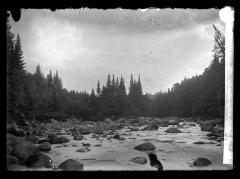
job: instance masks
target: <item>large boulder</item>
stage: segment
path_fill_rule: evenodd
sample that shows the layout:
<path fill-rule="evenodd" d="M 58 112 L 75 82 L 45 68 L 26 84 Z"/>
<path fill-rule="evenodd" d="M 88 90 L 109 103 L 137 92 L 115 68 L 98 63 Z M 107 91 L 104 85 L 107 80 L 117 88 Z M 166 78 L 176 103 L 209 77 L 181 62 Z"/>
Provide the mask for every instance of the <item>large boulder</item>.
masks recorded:
<path fill-rule="evenodd" d="M 70 140 L 65 137 L 61 136 L 59 137 L 55 136 L 51 136 L 49 137 L 48 135 L 49 142 L 52 144 L 57 144 L 66 143 L 70 141 Z"/>
<path fill-rule="evenodd" d="M 33 164 L 33 167 L 41 167 L 52 168 L 52 158 L 46 154 L 42 153 L 41 153 L 38 160 Z"/>
<path fill-rule="evenodd" d="M 146 157 L 135 157 L 130 160 L 131 161 L 138 164 L 146 164 L 147 162 L 147 161 Z"/>
<path fill-rule="evenodd" d="M 51 144 L 48 142 L 44 142 L 40 144 L 39 143 L 39 147 L 40 151 L 47 152 L 51 150 Z"/>
<path fill-rule="evenodd" d="M 135 150 L 144 151 L 155 150 L 156 148 L 152 143 L 148 142 L 138 145 L 134 148 Z"/>
<path fill-rule="evenodd" d="M 169 128 L 164 132 L 169 133 L 181 133 L 181 131 L 177 128 L 169 127 L 171 128 Z"/>
<path fill-rule="evenodd" d="M 7 136 L 7 145 L 9 145 L 12 149 L 10 153 L 10 155 L 15 156 L 18 160 L 20 164 L 25 164 L 23 165 L 31 166 L 34 162 L 38 160 L 40 153 L 39 148 L 34 144 L 22 138 L 11 136 L 11 134 Z"/>
<path fill-rule="evenodd" d="M 83 169 L 83 164 L 73 159 L 69 159 L 65 161 L 59 165 L 59 168 L 65 171 L 82 171 Z"/>
<path fill-rule="evenodd" d="M 210 161 L 207 159 L 202 157 L 198 157 L 200 158 L 195 159 L 193 163 L 193 166 L 207 166 L 212 164 L 211 161 Z"/>

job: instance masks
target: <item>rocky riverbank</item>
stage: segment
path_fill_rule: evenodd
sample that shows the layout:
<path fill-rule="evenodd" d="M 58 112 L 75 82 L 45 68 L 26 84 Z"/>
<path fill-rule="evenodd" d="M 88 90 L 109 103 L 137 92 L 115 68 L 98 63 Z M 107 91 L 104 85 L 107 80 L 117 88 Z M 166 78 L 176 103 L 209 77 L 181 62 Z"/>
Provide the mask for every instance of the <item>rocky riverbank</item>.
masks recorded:
<path fill-rule="evenodd" d="M 222 120 L 216 119 L 209 121 L 199 121 L 188 118 L 180 118 L 174 117 L 162 118 L 140 117 L 138 118 L 121 118 L 114 121 L 108 118 L 101 122 L 81 121 L 75 119 L 71 119 L 64 122 L 58 122 L 52 118 L 51 123 L 23 122 L 19 125 L 12 123 L 7 126 L 7 165 L 8 170 L 51 170 L 55 171 L 70 170 L 84 171 L 85 170 L 157 170 L 150 166 L 147 152 L 152 151 L 157 155 L 163 166 L 163 170 L 226 170 L 232 168 L 222 164 L 223 156 L 223 125 Z"/>

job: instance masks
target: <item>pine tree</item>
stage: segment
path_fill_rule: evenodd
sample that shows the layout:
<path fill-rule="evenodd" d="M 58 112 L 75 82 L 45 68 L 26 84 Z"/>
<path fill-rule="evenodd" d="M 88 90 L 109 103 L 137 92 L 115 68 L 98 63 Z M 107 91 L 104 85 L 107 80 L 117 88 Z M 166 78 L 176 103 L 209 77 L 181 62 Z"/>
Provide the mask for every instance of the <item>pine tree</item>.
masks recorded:
<path fill-rule="evenodd" d="M 7 102 L 8 120 L 12 119 L 16 116 L 14 114 L 16 110 L 16 105 L 15 107 L 16 102 L 16 98 L 15 79 L 16 76 L 14 68 L 14 35 L 11 31 L 11 27 L 9 23 L 9 17 L 7 20 Z"/>
<path fill-rule="evenodd" d="M 111 78 L 109 73 L 107 79 L 107 84 L 106 88 L 110 89 L 111 85 Z"/>
<path fill-rule="evenodd" d="M 119 83 L 118 78 L 117 76 L 116 85 L 117 90 L 119 87 Z"/>
<path fill-rule="evenodd" d="M 101 96 L 101 90 L 99 81 L 98 79 L 97 88 L 97 95 L 98 97 Z"/>
<path fill-rule="evenodd" d="M 143 94 L 142 91 L 142 87 L 140 78 L 140 74 L 138 78 L 138 84 L 137 82 L 138 88 L 138 92 L 140 96 Z"/>
<path fill-rule="evenodd" d="M 25 64 L 23 60 L 23 54 L 22 50 L 20 37 L 19 34 L 18 34 L 16 39 L 14 51 L 14 59 L 15 65 L 14 65 L 17 71 L 21 73 L 19 74 L 23 74 L 24 71 L 25 73 Z"/>
<path fill-rule="evenodd" d="M 115 82 L 115 78 L 113 73 L 112 80 L 112 88 L 114 89 L 116 85 Z"/>
<path fill-rule="evenodd" d="M 15 41 L 13 41 L 14 37 L 14 35 L 11 31 L 11 27 L 9 23 L 9 21 L 7 21 L 7 72 L 7 86 L 8 94 L 7 92 L 8 105 L 7 110 L 8 108 L 8 117 L 12 118 L 13 119 L 17 119 L 24 107 L 25 99 L 24 89 L 26 84 L 25 78 L 26 78 L 25 68 L 25 64 L 23 58 L 23 54 L 21 46 L 21 42 L 19 34 L 17 36 Z"/>
<path fill-rule="evenodd" d="M 123 76 L 121 76 L 119 88 L 121 89 L 121 93 L 124 95 L 126 95 L 126 90 L 124 82 L 124 79 L 121 77 Z"/>
<path fill-rule="evenodd" d="M 53 78 L 51 70 L 50 69 L 50 72 L 47 76 L 47 82 L 48 88 L 51 88 L 52 90 L 53 86 Z"/>

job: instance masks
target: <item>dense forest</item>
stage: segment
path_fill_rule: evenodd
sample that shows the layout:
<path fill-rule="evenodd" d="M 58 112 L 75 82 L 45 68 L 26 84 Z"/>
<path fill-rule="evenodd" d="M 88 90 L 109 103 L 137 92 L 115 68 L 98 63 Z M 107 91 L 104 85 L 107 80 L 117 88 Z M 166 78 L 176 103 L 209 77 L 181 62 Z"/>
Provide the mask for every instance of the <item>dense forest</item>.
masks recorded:
<path fill-rule="evenodd" d="M 23 118 L 31 120 L 34 119 L 41 121 L 45 121 L 53 118 L 58 120 L 62 120 L 68 118 L 73 117 L 96 121 L 109 117 L 114 118 L 122 116 L 156 116 L 160 117 L 171 116 L 198 117 L 215 117 L 224 118 L 224 90 L 225 86 L 224 82 L 225 72 L 225 39 L 223 34 L 213 25 L 214 31 L 214 43 L 212 51 L 213 55 L 211 63 L 201 75 L 197 75 L 191 78 L 182 80 L 180 83 L 175 83 L 172 88 L 165 92 L 160 92 L 151 99 L 149 94 L 143 94 L 140 75 L 136 80 L 131 74 L 129 89 L 127 94 L 124 77 L 117 77 L 112 74 L 107 75 L 106 84 L 102 84 L 98 81 L 96 85 L 96 89 L 92 89 L 91 93 L 68 90 L 63 87 L 61 79 L 57 71 L 53 73 L 50 71 L 48 75 L 44 77 L 39 64 L 36 68 L 36 70 L 33 74 L 26 71 L 20 36 L 12 33 L 10 23 L 7 21 L 7 115 L 8 119 L 17 120 Z"/>

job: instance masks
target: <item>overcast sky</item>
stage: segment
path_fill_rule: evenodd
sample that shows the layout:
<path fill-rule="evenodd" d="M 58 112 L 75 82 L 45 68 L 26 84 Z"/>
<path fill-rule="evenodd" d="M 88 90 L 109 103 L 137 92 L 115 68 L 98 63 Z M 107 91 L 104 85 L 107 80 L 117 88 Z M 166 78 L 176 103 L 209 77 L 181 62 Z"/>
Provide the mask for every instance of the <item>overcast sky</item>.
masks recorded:
<path fill-rule="evenodd" d="M 96 88 L 97 80 L 102 84 L 106 84 L 107 73 L 124 76 L 126 86 L 128 89 L 131 72 L 136 79 L 140 73 L 144 93 L 154 93 L 171 88 L 174 83 L 179 82 L 185 77 L 190 77 L 196 74 L 201 74 L 205 68 L 209 65 L 212 58 L 213 36 L 213 29 L 212 24 L 215 24 L 219 29 L 223 30 L 224 26 L 219 17 L 219 10 L 215 9 L 204 10 L 182 9 L 162 9 L 158 10 L 154 9 L 144 11 L 138 10 L 122 10 L 118 9 L 100 10 L 95 9 L 61 10 L 56 10 L 54 13 L 49 10 L 32 10 L 22 10 L 21 18 L 19 22 L 11 21 L 12 29 L 15 34 L 19 33 L 21 38 L 26 68 L 30 72 L 34 72 L 37 64 L 40 64 L 42 70 L 45 76 L 50 70 L 55 71 L 57 70 L 62 79 L 63 86 L 69 90 L 73 89 L 81 91 L 85 90 L 90 92 L 92 88 Z"/>

